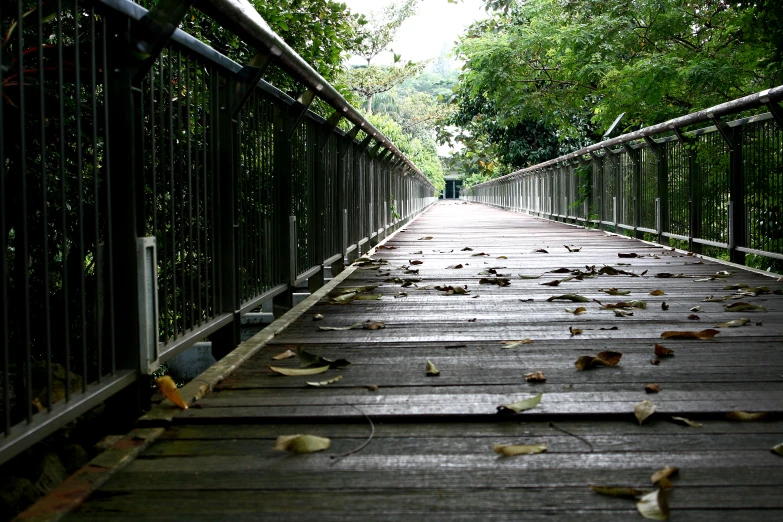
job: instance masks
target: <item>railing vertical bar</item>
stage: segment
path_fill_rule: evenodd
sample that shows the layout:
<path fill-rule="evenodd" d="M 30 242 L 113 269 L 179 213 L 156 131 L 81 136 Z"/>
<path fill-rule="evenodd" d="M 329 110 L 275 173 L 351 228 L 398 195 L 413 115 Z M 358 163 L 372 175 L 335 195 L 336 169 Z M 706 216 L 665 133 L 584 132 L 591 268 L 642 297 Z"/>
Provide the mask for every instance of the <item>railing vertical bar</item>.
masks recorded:
<path fill-rule="evenodd" d="M 104 168 L 105 172 L 106 196 L 107 243 L 105 248 L 107 260 L 107 271 L 106 278 L 108 282 L 109 290 L 108 304 L 109 308 L 109 331 L 111 376 L 117 373 L 117 349 L 115 293 L 114 262 L 113 248 L 114 244 L 113 221 L 113 215 L 111 203 L 112 186 L 111 181 L 111 137 L 109 132 L 110 116 L 110 97 L 104 94 L 104 114 L 105 144 L 104 151 L 105 161 Z M 107 93 L 109 84 L 108 57 L 108 23 L 102 16 L 101 21 L 102 48 L 103 92 Z"/>
<path fill-rule="evenodd" d="M 0 336 L 3 363 L 2 374 L 3 432 L 8 435 L 11 427 L 10 404 L 10 393 L 6 392 L 10 389 L 10 344 L 8 310 L 8 283 L 6 277 L 1 277 L 0 282 L 0 326 L 2 326 Z M 0 258 L 0 273 L 4 274 L 8 273 L 8 262 L 6 254 L 8 246 L 6 213 L 8 208 L 6 200 L 7 194 L 5 181 L 6 175 L 5 161 L 0 161 L 0 251 L 4 252 Z M 0 132 L 4 135 L 6 131 L 5 127 L 4 104 L 0 102 Z M 4 99 L 3 68 L 0 67 L 0 100 Z M 6 153 L 4 139 L 0 139 L 0 158 L 5 158 Z M 0 4 L 0 23 L 3 19 L 2 14 L 2 4 Z M 2 24 L 0 24 L 0 34 L 5 34 Z"/>

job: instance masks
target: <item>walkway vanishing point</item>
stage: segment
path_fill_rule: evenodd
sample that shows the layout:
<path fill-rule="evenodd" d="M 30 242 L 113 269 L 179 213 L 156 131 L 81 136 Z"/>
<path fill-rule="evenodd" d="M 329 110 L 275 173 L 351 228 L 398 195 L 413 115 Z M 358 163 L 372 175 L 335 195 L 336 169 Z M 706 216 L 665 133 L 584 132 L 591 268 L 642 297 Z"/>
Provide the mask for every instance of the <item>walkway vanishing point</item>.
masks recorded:
<path fill-rule="evenodd" d="M 146 417 L 147 426 L 129 437 L 138 457 L 108 478 L 67 520 L 637 520 L 636 500 L 596 494 L 588 485 L 621 486 L 652 490 L 651 475 L 666 466 L 678 467 L 668 494 L 672 520 L 778 520 L 783 514 L 783 459 L 769 450 L 783 441 L 783 344 L 783 283 L 771 277 L 634 240 L 474 204 L 441 202 L 377 248 L 365 266 L 355 265 L 272 326 L 253 337 L 184 391 L 189 392 L 225 373 L 238 360 L 253 355 L 186 411 L 177 411 L 166 402 Z M 352 364 L 314 376 L 292 377 L 275 374 L 268 366 L 300 368 L 297 357 L 276 361 L 272 356 L 298 348 L 333 360 L 343 358 Z M 331 447 L 319 453 L 295 455 L 273 449 L 279 435 L 310 434 L 331 438 Z M 576 359 L 608 350 L 623 353 L 617 366 L 576 370 Z M 506 457 L 492 450 L 495 444 L 547 445 L 544 453 Z M 496 407 L 542 394 L 539 405 L 518 414 L 498 415 Z M 329 302 L 343 288 L 378 285 L 359 295 L 381 296 L 339 304 Z M 660 339 L 664 331 L 700 331 L 718 329 L 714 339 Z M 22 516 L 28 519 L 52 509 L 63 498 L 62 488 Z M 599 305 L 633 300 L 645 302 L 647 309 L 629 308 L 623 318 Z M 647 399 L 657 410 L 640 425 L 634 414 L 635 405 Z M 737 411 L 770 413 L 763 421 L 730 420 L 726 414 Z M 479 284 L 489 269 L 508 279 L 509 285 Z M 319 328 L 381 323 L 385 328 L 324 331 Z M 742 302 L 766 308 L 729 313 L 723 305 Z M 69 480 L 71 491 L 91 482 L 89 470 Z M 588 302 L 549 300 L 564 293 L 582 295 Z M 467 295 L 449 295 L 437 286 L 466 287 Z M 743 317 L 751 320 L 743 327 L 714 327 Z M 526 382 L 525 374 L 542 371 L 547 382 Z M 655 356 L 656 342 L 675 352 L 673 356 Z M 440 376 L 426 376 L 428 359 L 440 370 Z M 718 302 L 741 291 L 760 294 Z M 592 275 L 570 279 L 564 268 Z M 342 379 L 316 388 L 304 382 Z M 631 293 L 619 297 L 605 293 L 610 287 Z M 588 311 L 578 316 L 565 310 L 582 306 Z M 644 392 L 654 382 L 659 393 Z M 699 423 L 694 428 L 675 416 Z M 91 472 L 104 473 L 99 462 Z M 529 344 L 502 344 L 527 339 Z"/>

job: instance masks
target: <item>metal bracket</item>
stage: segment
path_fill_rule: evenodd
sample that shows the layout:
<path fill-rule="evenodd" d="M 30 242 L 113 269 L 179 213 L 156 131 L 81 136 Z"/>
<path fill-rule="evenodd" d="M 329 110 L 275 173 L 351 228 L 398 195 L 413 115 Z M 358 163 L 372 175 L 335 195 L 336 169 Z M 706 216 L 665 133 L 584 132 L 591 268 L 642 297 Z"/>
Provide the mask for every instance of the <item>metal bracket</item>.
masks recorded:
<path fill-rule="evenodd" d="M 377 155 L 377 160 L 380 162 L 385 162 L 390 159 L 392 153 L 391 149 L 385 149 Z"/>
<path fill-rule="evenodd" d="M 360 154 L 366 151 L 369 146 L 371 141 L 373 140 L 373 136 L 369 135 L 367 135 L 360 143 L 358 147 L 358 151 Z"/>
<path fill-rule="evenodd" d="M 778 126 L 781 131 L 783 131 L 783 108 L 776 102 L 768 101 L 764 103 L 772 115 Z"/>
<path fill-rule="evenodd" d="M 733 150 L 733 131 L 729 125 L 718 117 L 709 112 L 708 117 L 712 120 L 721 136 L 725 142 L 728 146 L 730 151 Z"/>
<path fill-rule="evenodd" d="M 621 145 L 626 152 L 633 165 L 636 166 L 638 165 L 638 160 L 635 153 L 637 151 L 627 142 L 623 142 Z"/>
<path fill-rule="evenodd" d="M 133 73 L 135 85 L 141 82 L 160 54 L 186 15 L 189 9 L 196 0 L 159 0 L 141 19 L 133 37 L 136 48 L 138 62 Z"/>
<path fill-rule="evenodd" d="M 338 111 L 332 114 L 323 125 L 321 129 L 321 133 L 319 139 L 319 151 L 323 149 L 327 143 L 331 135 L 336 128 L 342 118 L 342 113 Z"/>
<path fill-rule="evenodd" d="M 262 53 L 258 53 L 252 58 L 250 62 L 239 71 L 234 79 L 235 83 L 234 103 L 232 109 L 233 116 L 236 116 L 248 101 L 254 89 L 276 57 L 270 54 Z"/>
<path fill-rule="evenodd" d="M 368 153 L 369 158 L 377 159 L 377 156 L 379 152 L 379 150 L 381 146 L 381 142 L 376 142 L 376 143 L 373 147 Z"/>
<path fill-rule="evenodd" d="M 304 117 L 315 98 L 316 94 L 314 90 L 306 89 L 299 97 L 293 105 L 289 109 L 289 113 L 292 117 L 292 121 L 289 130 L 287 138 L 290 139 L 293 134 L 296 130 L 299 124 Z"/>
<path fill-rule="evenodd" d="M 346 135 L 344 139 L 340 142 L 339 159 L 342 160 L 345 156 L 350 148 L 360 129 L 360 125 L 355 125 Z"/>

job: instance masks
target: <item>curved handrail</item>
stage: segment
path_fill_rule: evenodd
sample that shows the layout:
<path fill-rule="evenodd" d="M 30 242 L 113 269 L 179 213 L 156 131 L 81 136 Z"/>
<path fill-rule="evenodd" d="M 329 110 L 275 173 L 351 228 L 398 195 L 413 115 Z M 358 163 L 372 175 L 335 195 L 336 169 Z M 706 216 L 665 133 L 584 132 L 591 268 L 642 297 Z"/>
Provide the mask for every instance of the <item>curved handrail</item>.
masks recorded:
<path fill-rule="evenodd" d="M 776 102 L 783 99 L 783 85 L 782 85 L 727 102 L 680 117 L 676 118 L 594 144 L 551 160 L 546 161 L 476 185 L 470 188 L 486 186 L 545 168 L 565 161 L 572 160 L 599 150 L 629 142 L 650 137 L 699 123 L 705 122 L 724 115 L 732 114 L 746 110 L 756 108 L 770 102 Z"/>
<path fill-rule="evenodd" d="M 201 0 L 196 3 L 196 7 L 260 50 L 264 50 L 276 58 L 275 63 L 294 78 L 313 91 L 320 98 L 369 135 L 399 158 L 411 169 L 432 185 L 428 178 L 379 130 L 375 127 L 311 66 L 278 36 L 247 0 Z"/>

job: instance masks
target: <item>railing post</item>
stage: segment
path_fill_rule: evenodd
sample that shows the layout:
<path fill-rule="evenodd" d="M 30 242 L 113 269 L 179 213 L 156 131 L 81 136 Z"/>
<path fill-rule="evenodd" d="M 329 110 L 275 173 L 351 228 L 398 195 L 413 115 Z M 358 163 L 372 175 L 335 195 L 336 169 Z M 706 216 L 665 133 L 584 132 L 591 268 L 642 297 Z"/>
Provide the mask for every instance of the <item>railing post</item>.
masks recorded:
<path fill-rule="evenodd" d="M 274 136 L 274 156 L 273 179 L 274 209 L 272 219 L 272 227 L 274 231 L 273 241 L 277 280 L 289 284 L 289 288 L 273 298 L 273 313 L 277 318 L 293 307 L 293 287 L 290 283 L 297 275 L 291 271 L 291 266 L 296 260 L 294 255 L 292 260 L 290 244 L 295 228 L 291 226 L 292 206 L 291 161 L 291 144 L 290 140 L 291 120 L 286 107 L 276 104 L 274 110 L 273 122 Z"/>
<path fill-rule="evenodd" d="M 670 231 L 669 226 L 669 207 L 668 172 L 668 165 L 666 143 L 661 144 L 649 137 L 644 138 L 656 158 L 657 176 L 657 225 L 658 235 L 657 242 L 663 245 L 669 245 L 669 238 L 663 234 Z"/>
<path fill-rule="evenodd" d="M 222 314 L 229 313 L 234 314 L 233 322 L 209 336 L 212 343 L 212 352 L 216 359 L 220 359 L 232 351 L 240 343 L 239 293 L 237 276 L 239 261 L 237 254 L 238 226 L 236 219 L 236 194 L 237 172 L 236 149 L 238 128 L 234 116 L 235 94 L 237 82 L 231 79 L 222 79 L 218 76 L 211 78 L 212 83 L 211 112 L 216 115 L 216 137 L 218 170 L 215 182 L 216 215 L 215 234 L 217 259 L 218 313 Z"/>
<path fill-rule="evenodd" d="M 139 200 L 144 191 L 144 181 L 139 174 L 138 153 L 141 140 L 139 123 L 141 119 L 139 107 L 141 91 L 133 85 L 137 62 L 133 58 L 134 43 L 130 20 L 122 15 L 108 15 L 107 19 L 108 49 L 109 62 L 114 65 L 109 69 L 106 99 L 110 101 L 111 116 L 108 121 L 107 138 L 107 189 L 109 196 L 109 207 L 111 238 L 110 258 L 107 264 L 114 318 L 114 327 L 115 369 L 137 369 L 140 361 L 138 350 L 140 344 L 139 317 L 139 291 L 137 274 L 140 269 L 137 256 L 137 241 L 140 231 L 144 230 L 144 217 L 139 210 L 141 204 Z"/>
<path fill-rule="evenodd" d="M 732 128 L 718 117 L 710 114 L 712 120 L 729 148 L 730 159 L 729 164 L 729 196 L 728 219 L 728 241 L 730 261 L 745 265 L 745 253 L 737 250 L 737 247 L 745 247 L 747 243 L 747 230 L 745 204 L 745 188 L 742 152 L 742 130 L 738 127 Z"/>
<path fill-rule="evenodd" d="M 635 238 L 639 239 L 643 238 L 643 233 L 637 229 L 641 226 L 641 210 L 642 194 L 641 171 L 641 150 L 633 147 L 627 143 L 622 144 L 632 163 L 633 205 L 633 233 Z"/>

